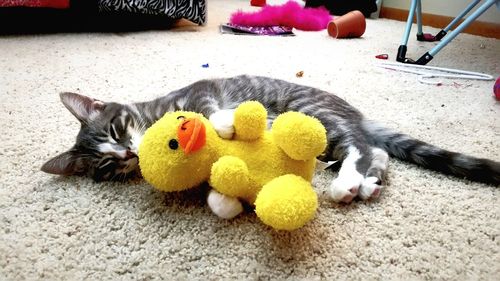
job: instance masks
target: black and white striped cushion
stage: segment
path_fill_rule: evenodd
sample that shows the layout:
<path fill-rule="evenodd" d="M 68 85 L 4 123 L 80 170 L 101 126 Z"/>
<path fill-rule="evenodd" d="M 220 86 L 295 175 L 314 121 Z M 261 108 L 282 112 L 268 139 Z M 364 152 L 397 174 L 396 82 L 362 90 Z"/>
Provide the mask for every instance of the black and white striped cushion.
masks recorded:
<path fill-rule="evenodd" d="M 206 0 L 98 0 L 99 11 L 104 12 L 112 12 L 121 11 L 135 13 L 158 15 L 166 15 L 174 19 L 178 19 L 183 18 L 191 21 L 197 24 L 202 25 L 206 23 Z"/>

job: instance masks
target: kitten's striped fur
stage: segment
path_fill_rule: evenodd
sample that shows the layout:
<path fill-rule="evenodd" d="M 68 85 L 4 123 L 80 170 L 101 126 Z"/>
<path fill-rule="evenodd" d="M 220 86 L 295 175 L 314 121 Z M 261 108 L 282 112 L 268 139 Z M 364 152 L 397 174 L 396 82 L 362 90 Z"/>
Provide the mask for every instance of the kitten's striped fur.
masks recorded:
<path fill-rule="evenodd" d="M 459 177 L 496 185 L 500 184 L 500 163 L 486 159 L 481 159 L 447 151 L 397 132 L 392 131 L 364 118 L 361 113 L 339 97 L 322 90 L 271 78 L 252 76 L 238 76 L 222 79 L 202 80 L 152 101 L 130 104 L 105 103 L 86 97 L 68 93 L 60 95 L 64 104 L 80 121 L 82 126 L 75 145 L 71 150 L 47 162 L 41 169 L 47 172 L 58 174 L 86 174 L 97 180 L 125 179 L 135 175 L 136 158 L 134 153 L 141 133 L 167 111 L 186 110 L 199 112 L 208 117 L 214 117 L 236 107 L 239 103 L 249 100 L 257 100 L 265 105 L 269 113 L 269 124 L 280 113 L 293 110 L 317 117 L 327 127 L 329 144 L 321 160 L 345 160 L 340 169 L 338 178 L 332 183 L 331 194 L 334 200 L 348 202 L 358 195 L 364 199 L 378 196 L 383 182 L 387 165 L 388 155 L 434 170 Z M 139 132 L 135 137 L 136 143 L 131 142 L 133 131 Z"/>

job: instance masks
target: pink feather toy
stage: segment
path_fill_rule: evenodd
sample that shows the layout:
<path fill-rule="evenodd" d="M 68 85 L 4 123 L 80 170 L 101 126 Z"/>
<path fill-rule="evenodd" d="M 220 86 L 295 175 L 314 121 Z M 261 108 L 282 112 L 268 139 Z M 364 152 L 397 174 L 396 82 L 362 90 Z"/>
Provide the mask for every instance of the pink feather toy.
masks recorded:
<path fill-rule="evenodd" d="M 327 28 L 328 22 L 333 19 L 328 10 L 322 7 L 316 8 L 305 8 L 296 2 L 290 1 L 282 5 L 273 6 L 269 5 L 264 6 L 260 11 L 254 12 L 246 12 L 238 11 L 232 14 L 230 19 L 230 23 L 238 25 L 257 27 L 276 26 L 287 26 L 306 31 L 319 31 Z"/>

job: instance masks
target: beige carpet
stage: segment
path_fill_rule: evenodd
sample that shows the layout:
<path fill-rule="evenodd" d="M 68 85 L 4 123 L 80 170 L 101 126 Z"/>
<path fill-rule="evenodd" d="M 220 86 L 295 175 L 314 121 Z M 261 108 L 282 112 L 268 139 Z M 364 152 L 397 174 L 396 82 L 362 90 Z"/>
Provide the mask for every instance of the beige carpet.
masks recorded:
<path fill-rule="evenodd" d="M 0 37 L 0 169 L 0 280 L 214 280 L 227 279 L 250 280 L 421 280 L 497 280 L 500 275 L 500 192 L 498 188 L 445 176 L 394 160 L 390 162 L 389 183 L 379 200 L 341 205 L 330 202 L 324 191 L 335 173 L 319 173 L 314 181 L 320 200 L 320 207 L 315 220 L 302 229 L 291 233 L 278 233 L 262 225 L 251 212 L 230 221 L 223 221 L 211 214 L 204 201 L 203 191 L 174 194 L 159 193 L 143 182 L 98 184 L 84 178 L 50 176 L 38 170 L 49 157 L 70 148 L 80 126 L 59 101 L 58 92 L 73 91 L 101 99 L 125 102 L 148 100 L 202 78 L 238 75 L 243 73 L 265 75 L 314 86 L 336 93 L 360 109 L 368 116 L 414 136 L 449 149 L 500 161 L 500 103 L 491 98 L 493 82 L 452 80 L 441 87 L 419 84 L 414 75 L 373 68 L 376 54 L 388 53 L 393 61 L 405 23 L 387 20 L 368 20 L 366 33 L 362 39 L 340 40 L 329 38 L 325 32 L 297 32 L 297 37 L 279 38 L 220 35 L 217 24 L 227 20 L 230 13 L 240 7 L 248 8 L 248 1 L 209 0 L 209 25 L 205 27 L 188 26 L 169 31 L 108 34 L 66 34 Z M 432 65 L 484 72 L 496 76 L 500 74 L 500 40 L 461 35 L 432 61 Z M 412 34 L 409 55 L 416 58 L 430 48 L 434 43 L 417 43 Z M 302 78 L 296 78 L 297 71 L 305 71 Z"/>

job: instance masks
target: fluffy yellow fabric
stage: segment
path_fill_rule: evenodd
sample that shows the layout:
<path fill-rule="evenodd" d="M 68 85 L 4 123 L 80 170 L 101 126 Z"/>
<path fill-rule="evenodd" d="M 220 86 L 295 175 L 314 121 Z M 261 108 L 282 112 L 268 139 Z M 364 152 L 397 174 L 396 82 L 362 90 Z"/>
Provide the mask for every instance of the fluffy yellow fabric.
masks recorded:
<path fill-rule="evenodd" d="M 250 101 L 241 104 L 236 110 L 234 116 L 234 123 L 236 138 L 240 140 L 255 140 L 262 137 L 267 127 L 267 113 L 265 109 L 259 102 L 254 101 Z"/>
<path fill-rule="evenodd" d="M 258 102 L 247 102 L 239 106 L 235 113 L 235 135 L 233 140 L 221 139 L 207 119 L 198 114 L 190 112 L 180 112 L 168 113 L 147 130 L 139 148 L 139 161 L 143 177 L 155 187 L 164 191 L 176 191 L 194 187 L 205 181 L 218 191 L 229 196 L 236 197 L 256 204 L 257 213 L 263 222 L 277 229 L 291 230 L 302 226 L 313 217 L 317 207 L 316 195 L 310 183 L 315 167 L 315 157 L 322 153 L 326 146 L 326 131 L 318 120 L 300 113 L 285 114 L 277 118 L 271 131 L 266 131 L 267 114 L 265 108 Z M 206 131 L 206 139 L 200 140 L 199 136 L 205 136 L 205 134 L 186 135 L 192 118 L 200 119 Z M 180 135 L 203 145 L 195 151 L 183 151 L 182 147 L 175 145 Z M 196 119 L 196 125 L 201 123 Z"/>
<path fill-rule="evenodd" d="M 278 116 L 273 123 L 272 129 L 274 141 L 293 159 L 298 160 L 305 160 L 314 158 L 323 152 L 327 143 L 327 139 L 325 138 L 326 130 L 322 124 L 316 119 L 312 117 L 307 117 L 303 114 L 299 112 L 287 112 Z"/>
<path fill-rule="evenodd" d="M 294 175 L 285 175 L 272 180 L 266 184 L 258 194 L 255 203 L 255 212 L 264 223 L 272 226 L 277 229 L 286 230 L 293 230 L 302 226 L 313 218 L 318 204 L 317 196 L 309 182 L 298 176 Z"/>
<path fill-rule="evenodd" d="M 214 163 L 218 158 L 215 151 L 209 147 L 205 148 L 203 153 L 195 153 L 187 155 L 180 148 L 172 149 L 168 146 L 171 140 L 177 140 L 177 128 L 181 120 L 177 118 L 182 116 L 186 118 L 193 117 L 197 117 L 201 119 L 207 127 L 207 137 L 209 134 L 211 139 L 217 139 L 219 138 L 215 130 L 209 130 L 210 126 L 209 122 L 199 114 L 191 112 L 175 112 L 166 115 L 147 130 L 141 142 L 138 153 L 141 172 L 144 178 L 155 187 L 163 191 L 179 191 L 191 188 L 197 186 L 205 181 L 210 177 L 211 165 L 204 165 L 200 163 Z"/>
<path fill-rule="evenodd" d="M 255 184 L 251 184 L 250 175 L 248 168 L 244 161 L 237 157 L 231 156 L 223 156 L 216 162 L 212 166 L 210 181 L 210 185 L 213 186 L 224 187 L 218 191 L 223 191 L 223 193 L 232 197 L 247 198 L 249 201 L 258 191 L 259 187 Z"/>

